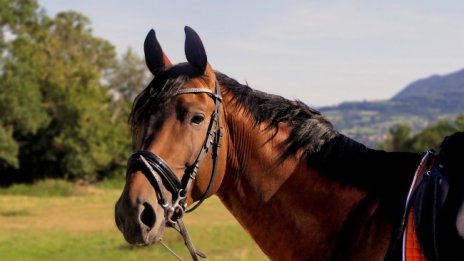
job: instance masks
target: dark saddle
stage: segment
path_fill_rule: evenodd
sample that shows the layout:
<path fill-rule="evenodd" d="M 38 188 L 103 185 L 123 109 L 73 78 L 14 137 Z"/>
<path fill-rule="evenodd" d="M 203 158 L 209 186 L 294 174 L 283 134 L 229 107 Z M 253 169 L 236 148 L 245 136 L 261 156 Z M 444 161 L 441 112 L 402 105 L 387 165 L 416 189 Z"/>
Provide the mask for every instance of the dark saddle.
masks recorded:
<path fill-rule="evenodd" d="M 431 151 L 425 153 L 420 165 L 417 170 L 411 189 L 400 230 L 399 236 L 395 239 L 385 260 L 402 260 L 401 256 L 407 260 L 423 260 L 423 258 L 408 258 L 408 248 L 404 246 L 402 250 L 406 252 L 400 255 L 402 243 L 408 241 L 405 231 L 410 229 L 407 223 L 413 223 L 416 238 L 419 244 L 420 256 L 430 261 L 464 261 L 464 223 L 464 208 L 464 132 L 458 132 L 445 138 L 441 145 L 438 153 Z M 413 219 L 408 222 L 409 218 Z"/>
<path fill-rule="evenodd" d="M 423 169 L 422 178 L 415 191 L 413 205 L 415 229 L 421 250 L 426 258 L 431 261 L 440 260 L 464 260 L 464 239 L 459 235 L 458 226 L 458 216 L 462 205 L 464 201 L 464 132 L 459 132 L 445 138 L 441 145 L 439 153 L 432 153 L 427 161 L 426 168 Z"/>

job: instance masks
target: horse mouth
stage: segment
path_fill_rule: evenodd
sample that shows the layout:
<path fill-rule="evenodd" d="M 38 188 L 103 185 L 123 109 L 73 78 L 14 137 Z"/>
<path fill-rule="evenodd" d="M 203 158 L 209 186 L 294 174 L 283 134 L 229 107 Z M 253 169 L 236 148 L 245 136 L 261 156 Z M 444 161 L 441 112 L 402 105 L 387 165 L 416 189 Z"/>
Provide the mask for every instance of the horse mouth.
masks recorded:
<path fill-rule="evenodd" d="M 156 234 L 152 235 L 150 233 L 146 235 L 143 241 L 144 242 L 139 242 L 136 244 L 134 244 L 134 245 L 142 247 L 147 247 L 151 245 L 156 244 L 162 241 L 163 237 L 164 231 L 165 226 L 163 225 L 157 230 Z"/>

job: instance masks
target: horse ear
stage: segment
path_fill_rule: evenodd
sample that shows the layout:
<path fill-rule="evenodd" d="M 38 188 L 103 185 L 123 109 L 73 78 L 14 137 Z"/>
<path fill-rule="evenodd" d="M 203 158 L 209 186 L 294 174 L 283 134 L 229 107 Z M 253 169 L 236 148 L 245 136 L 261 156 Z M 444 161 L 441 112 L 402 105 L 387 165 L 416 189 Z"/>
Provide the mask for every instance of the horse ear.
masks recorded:
<path fill-rule="evenodd" d="M 207 57 L 205 49 L 201 40 L 199 36 L 191 27 L 185 26 L 184 30 L 186 35 L 185 46 L 185 51 L 186 57 L 189 63 L 190 64 L 200 70 L 202 74 L 205 72 L 207 64 Z"/>
<path fill-rule="evenodd" d="M 156 76 L 160 72 L 168 67 L 172 65 L 170 61 L 164 53 L 156 37 L 155 31 L 152 28 L 147 35 L 145 40 L 144 45 L 145 58 L 147 66 L 152 73 L 152 74 Z"/>

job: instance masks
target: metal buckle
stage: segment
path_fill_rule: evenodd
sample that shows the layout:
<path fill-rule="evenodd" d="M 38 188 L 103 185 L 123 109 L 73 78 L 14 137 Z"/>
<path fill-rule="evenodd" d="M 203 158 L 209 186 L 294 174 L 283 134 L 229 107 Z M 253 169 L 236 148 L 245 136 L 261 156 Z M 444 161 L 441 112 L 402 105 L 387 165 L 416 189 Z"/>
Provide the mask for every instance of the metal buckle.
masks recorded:
<path fill-rule="evenodd" d="M 178 219 L 182 218 L 185 212 L 186 206 L 186 193 L 184 189 L 180 189 L 178 192 L 176 200 L 173 203 L 170 207 L 166 208 L 166 222 L 167 224 L 172 226 L 176 224 Z"/>

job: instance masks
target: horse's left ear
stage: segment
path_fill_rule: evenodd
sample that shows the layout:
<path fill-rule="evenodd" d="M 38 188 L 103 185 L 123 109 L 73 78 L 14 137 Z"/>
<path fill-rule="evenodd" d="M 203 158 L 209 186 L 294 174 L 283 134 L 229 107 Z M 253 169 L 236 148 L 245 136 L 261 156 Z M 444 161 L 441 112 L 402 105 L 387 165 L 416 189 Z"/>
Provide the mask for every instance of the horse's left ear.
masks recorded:
<path fill-rule="evenodd" d="M 185 52 L 188 63 L 201 71 L 202 75 L 205 72 L 207 64 L 207 57 L 205 49 L 201 40 L 199 36 L 191 27 L 185 26 L 184 30 L 186 35 L 185 46 Z"/>

